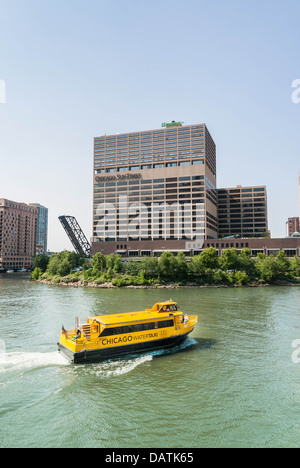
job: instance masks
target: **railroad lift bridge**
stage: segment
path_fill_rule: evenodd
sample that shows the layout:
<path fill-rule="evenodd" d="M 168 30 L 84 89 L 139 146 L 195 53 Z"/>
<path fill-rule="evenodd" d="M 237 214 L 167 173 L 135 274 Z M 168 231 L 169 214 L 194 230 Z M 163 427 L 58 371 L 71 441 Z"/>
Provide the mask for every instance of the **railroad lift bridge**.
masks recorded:
<path fill-rule="evenodd" d="M 60 221 L 72 244 L 77 254 L 81 257 L 85 257 L 90 258 L 91 256 L 91 246 L 75 217 L 69 216 L 64 215 L 59 217 L 59 221 Z"/>

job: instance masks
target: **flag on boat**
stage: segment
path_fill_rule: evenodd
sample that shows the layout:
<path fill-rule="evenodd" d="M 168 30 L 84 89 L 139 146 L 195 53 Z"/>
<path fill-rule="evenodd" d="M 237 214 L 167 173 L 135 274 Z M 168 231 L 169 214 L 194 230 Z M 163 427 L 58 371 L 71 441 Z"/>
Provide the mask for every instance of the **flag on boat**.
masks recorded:
<path fill-rule="evenodd" d="M 67 337 L 67 331 L 65 329 L 63 324 L 62 327 L 62 334 L 66 335 Z"/>

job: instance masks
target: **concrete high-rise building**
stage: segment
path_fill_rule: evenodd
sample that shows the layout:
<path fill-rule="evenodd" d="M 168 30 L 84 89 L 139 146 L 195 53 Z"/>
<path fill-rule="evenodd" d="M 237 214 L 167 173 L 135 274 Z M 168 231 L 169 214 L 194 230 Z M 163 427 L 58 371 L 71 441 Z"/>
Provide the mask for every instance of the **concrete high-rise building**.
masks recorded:
<path fill-rule="evenodd" d="M 219 237 L 239 236 L 244 238 L 255 237 L 261 237 L 268 232 L 267 190 L 265 186 L 246 187 L 238 186 L 234 188 L 217 189 L 218 199 L 218 229 Z"/>
<path fill-rule="evenodd" d="M 37 246 L 37 251 L 42 253 L 46 253 L 47 251 L 48 237 L 48 208 L 45 207 L 39 204 L 30 204 L 30 206 L 36 207 L 38 210 L 38 215 L 37 234 L 37 238 L 36 242 Z"/>
<path fill-rule="evenodd" d="M 0 269 L 21 269 L 30 267 L 32 264 L 32 258 L 36 250 L 36 241 L 37 225 L 38 211 L 35 207 L 22 203 L 11 201 L 6 199 L 0 198 Z"/>
<path fill-rule="evenodd" d="M 217 237 L 216 155 L 215 144 L 205 124 L 183 126 L 181 122 L 172 122 L 159 129 L 98 137 L 94 141 L 94 192 L 92 253 L 101 252 L 108 254 L 116 252 L 132 255 L 149 255 L 158 253 L 164 250 L 182 251 L 202 248 L 203 240 Z"/>

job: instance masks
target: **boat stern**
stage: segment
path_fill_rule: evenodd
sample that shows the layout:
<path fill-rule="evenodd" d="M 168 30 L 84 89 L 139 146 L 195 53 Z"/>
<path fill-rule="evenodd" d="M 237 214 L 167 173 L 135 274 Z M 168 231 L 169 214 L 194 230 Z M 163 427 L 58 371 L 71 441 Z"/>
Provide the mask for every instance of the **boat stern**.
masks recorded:
<path fill-rule="evenodd" d="M 68 334 L 68 333 L 62 331 L 61 333 L 59 342 L 57 343 L 59 352 L 69 360 L 72 362 L 74 362 L 76 354 L 81 352 L 83 349 L 83 344 L 78 342 L 80 340 L 75 340 L 73 336 Z"/>
<path fill-rule="evenodd" d="M 190 315 L 192 316 L 189 316 L 189 320 L 187 324 L 190 327 L 194 328 L 198 321 L 198 316 L 194 315 Z"/>

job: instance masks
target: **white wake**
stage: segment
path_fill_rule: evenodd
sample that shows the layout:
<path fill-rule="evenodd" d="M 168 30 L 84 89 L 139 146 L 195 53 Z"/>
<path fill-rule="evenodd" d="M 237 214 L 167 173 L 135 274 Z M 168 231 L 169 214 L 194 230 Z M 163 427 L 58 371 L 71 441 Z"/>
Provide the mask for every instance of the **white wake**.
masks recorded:
<path fill-rule="evenodd" d="M 0 374 L 15 371 L 20 371 L 24 370 L 50 366 L 62 366 L 70 364 L 63 356 L 57 352 L 42 353 L 32 352 L 20 352 L 4 353 L 0 353 Z"/>
<path fill-rule="evenodd" d="M 91 372 L 98 376 L 103 377 L 107 377 L 123 375 L 132 371 L 137 367 L 153 360 L 153 355 L 145 355 L 138 358 L 119 361 L 111 361 L 106 363 L 102 363 L 94 366 L 92 370 L 90 368 L 88 372 Z"/>

